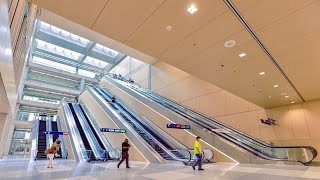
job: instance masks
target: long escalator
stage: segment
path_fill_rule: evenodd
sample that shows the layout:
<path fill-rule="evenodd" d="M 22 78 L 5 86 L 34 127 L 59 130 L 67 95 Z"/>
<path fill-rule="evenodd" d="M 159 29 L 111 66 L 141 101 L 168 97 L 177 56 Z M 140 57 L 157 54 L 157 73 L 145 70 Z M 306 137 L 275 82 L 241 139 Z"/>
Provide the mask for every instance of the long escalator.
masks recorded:
<path fill-rule="evenodd" d="M 84 115 L 85 119 L 89 125 L 89 126 L 91 129 L 94 135 L 97 140 L 99 145 L 102 150 L 107 151 L 107 150 L 104 146 L 99 136 L 95 130 L 92 123 L 89 119 L 88 116 L 83 109 L 83 107 L 81 106 L 79 106 L 81 111 L 82 111 L 83 115 Z"/>
<path fill-rule="evenodd" d="M 316 149 L 310 146 L 279 147 L 273 146 L 266 143 L 248 135 L 230 127 L 218 121 L 187 107 L 176 102 L 151 91 L 134 84 L 123 79 L 119 80 L 111 77 L 112 76 L 108 77 L 114 80 L 124 86 L 133 90 L 137 93 L 167 108 L 191 121 L 196 124 L 217 135 L 231 142 L 253 154 L 261 158 L 269 160 L 296 161 L 300 162 L 305 164 L 312 161 L 317 155 Z M 220 131 L 215 131 L 218 129 Z"/>
<path fill-rule="evenodd" d="M 78 116 L 77 116 L 74 108 L 72 103 L 68 103 L 69 106 L 75 121 L 77 127 L 79 132 L 84 145 L 87 151 L 87 153 L 88 151 L 90 156 L 89 158 L 90 160 L 95 159 L 95 157 L 94 153 L 90 153 L 92 152 L 92 149 L 85 134 L 83 129 L 79 121 Z"/>
<path fill-rule="evenodd" d="M 45 131 L 46 131 L 46 121 L 40 120 L 39 119 L 39 124 L 38 139 L 38 143 L 37 154 L 36 158 L 39 159 L 46 159 L 47 157 L 45 153 L 46 147 L 46 134 L 42 133 Z"/>
<path fill-rule="evenodd" d="M 119 113 L 126 121 L 144 140 L 160 155 L 165 159 L 168 160 L 178 160 L 184 162 L 189 162 L 191 159 L 191 154 L 187 149 L 186 147 L 186 150 L 179 150 L 163 138 L 159 136 L 156 132 L 149 127 L 143 123 L 137 118 L 118 102 L 116 101 L 115 103 L 111 103 L 112 108 L 121 113 Z M 96 91 L 107 101 L 111 102 L 111 96 L 105 91 L 99 88 L 96 88 Z"/>

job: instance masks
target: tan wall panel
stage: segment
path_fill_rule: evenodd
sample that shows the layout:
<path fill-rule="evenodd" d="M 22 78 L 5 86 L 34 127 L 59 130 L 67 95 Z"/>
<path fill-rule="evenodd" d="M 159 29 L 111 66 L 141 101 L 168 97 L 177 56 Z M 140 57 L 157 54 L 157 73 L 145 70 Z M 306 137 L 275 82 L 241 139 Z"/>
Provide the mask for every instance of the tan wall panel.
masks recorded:
<path fill-rule="evenodd" d="M 311 139 L 320 139 L 320 130 L 319 132 L 320 122 L 319 118 L 320 116 L 320 101 L 312 101 L 314 102 L 310 102 L 303 105 L 305 114 L 307 121 L 310 134 Z"/>

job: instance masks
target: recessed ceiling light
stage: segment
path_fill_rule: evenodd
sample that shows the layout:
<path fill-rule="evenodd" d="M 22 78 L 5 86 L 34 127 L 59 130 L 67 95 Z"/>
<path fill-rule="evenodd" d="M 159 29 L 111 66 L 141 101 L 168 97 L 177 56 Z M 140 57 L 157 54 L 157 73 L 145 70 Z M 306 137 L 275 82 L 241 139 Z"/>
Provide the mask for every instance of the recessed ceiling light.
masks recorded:
<path fill-rule="evenodd" d="M 241 58 L 247 55 L 245 53 L 241 53 L 240 55 L 239 53 L 239 57 L 241 57 Z"/>
<path fill-rule="evenodd" d="M 168 31 L 172 30 L 172 26 L 168 25 L 167 27 L 166 25 L 166 30 Z"/>
<path fill-rule="evenodd" d="M 277 85 L 272 86 L 275 88 L 279 86 Z"/>
<path fill-rule="evenodd" d="M 296 102 L 292 101 L 290 103 L 292 104 Z"/>
<path fill-rule="evenodd" d="M 269 98 L 272 98 L 272 96 L 269 96 Z"/>
<path fill-rule="evenodd" d="M 191 12 L 189 13 L 194 14 L 198 9 L 194 6 L 196 5 L 192 5 L 188 8 L 188 12 Z"/>
<path fill-rule="evenodd" d="M 260 72 L 259 75 L 265 75 L 265 72 Z"/>
<path fill-rule="evenodd" d="M 285 96 L 285 98 L 289 98 L 289 96 Z"/>
<path fill-rule="evenodd" d="M 230 41 L 226 41 L 224 44 L 224 46 L 228 48 L 233 47 L 236 43 L 236 41 L 234 40 L 228 40 Z"/>

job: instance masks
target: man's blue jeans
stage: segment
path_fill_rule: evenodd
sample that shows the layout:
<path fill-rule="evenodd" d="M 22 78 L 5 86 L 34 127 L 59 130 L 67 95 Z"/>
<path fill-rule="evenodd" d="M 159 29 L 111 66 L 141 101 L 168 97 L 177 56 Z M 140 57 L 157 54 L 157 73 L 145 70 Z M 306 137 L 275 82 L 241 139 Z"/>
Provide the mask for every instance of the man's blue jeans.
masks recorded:
<path fill-rule="evenodd" d="M 193 165 L 193 167 L 198 166 L 199 169 L 201 169 L 202 165 L 202 155 L 198 154 L 196 154 L 197 158 L 197 160 Z"/>

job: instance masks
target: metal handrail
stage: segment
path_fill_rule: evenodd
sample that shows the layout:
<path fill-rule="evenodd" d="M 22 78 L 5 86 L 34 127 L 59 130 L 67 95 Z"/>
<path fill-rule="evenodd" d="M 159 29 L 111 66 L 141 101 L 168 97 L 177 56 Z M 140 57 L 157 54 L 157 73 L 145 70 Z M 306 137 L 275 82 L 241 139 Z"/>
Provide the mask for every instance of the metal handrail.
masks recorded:
<path fill-rule="evenodd" d="M 272 146 L 268 144 L 253 137 L 249 136 L 244 133 L 238 131 L 225 125 L 214 120 L 193 110 L 190 110 L 190 108 L 186 108 L 185 106 L 181 106 L 185 109 L 189 110 L 194 114 L 198 116 L 198 115 L 210 120 L 213 123 L 219 124 L 219 125 L 229 129 L 241 136 L 243 136 L 242 138 L 247 139 L 245 138 L 250 139 L 250 143 L 253 143 L 258 146 L 263 147 L 262 149 L 268 148 L 277 149 L 281 148 L 287 151 L 287 155 L 289 156 L 288 151 L 291 149 L 296 148 L 307 149 L 312 153 L 312 157 L 313 158 L 305 160 L 308 162 L 312 161 L 317 155 L 317 151 L 312 147 L 311 146 L 307 146 L 279 147 Z M 272 156 L 266 152 L 268 151 L 259 151 L 256 149 L 247 145 L 243 146 L 245 144 L 241 143 L 239 145 L 239 140 L 234 137 L 229 135 L 229 134 L 218 132 L 212 131 L 212 129 L 208 127 L 207 130 L 212 132 L 216 134 L 233 142 L 239 146 L 261 157 L 266 159 L 277 160 L 289 160 L 290 157 L 282 158 L 275 158 L 269 156 Z M 140 88 L 133 87 L 137 85 L 132 85 L 132 83 L 120 83 L 121 82 L 126 81 L 122 78 L 121 80 L 117 79 L 115 81 L 123 85 L 126 87 L 130 87 L 139 92 L 136 93 L 142 93 L 140 90 L 142 89 L 146 94 L 147 92 L 146 91 L 159 97 L 162 97 L 162 100 L 167 99 L 169 102 L 168 98 L 163 97 L 149 90 L 146 90 L 140 86 L 138 87 Z M 180 105 L 178 104 L 180 103 L 173 102 L 175 101 L 170 100 L 171 103 Z M 200 123 L 198 121 L 197 124 L 203 124 L 201 125 L 202 127 L 204 122 Z M 171 111 L 172 109 L 173 108 L 177 108 L 172 105 L 171 106 Z M 110 78 L 114 79 L 114 78 L 110 76 Z M 184 114 L 180 114 L 184 116 L 186 115 Z M 191 117 L 187 117 L 188 119 Z M 206 125 L 203 127 L 207 127 Z M 152 96 L 155 98 L 157 97 Z"/>

